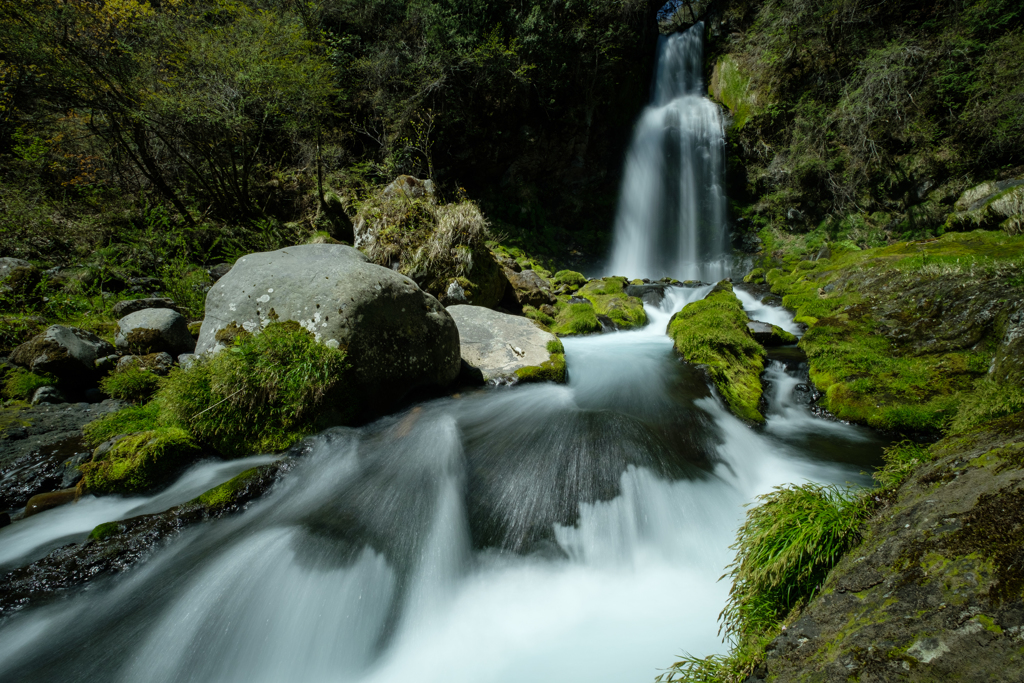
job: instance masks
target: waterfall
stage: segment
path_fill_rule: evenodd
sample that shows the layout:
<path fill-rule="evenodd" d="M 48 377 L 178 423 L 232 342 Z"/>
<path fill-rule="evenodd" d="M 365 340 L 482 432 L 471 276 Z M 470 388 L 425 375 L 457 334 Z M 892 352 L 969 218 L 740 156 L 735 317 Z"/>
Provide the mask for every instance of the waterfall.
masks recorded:
<path fill-rule="evenodd" d="M 715 281 L 730 276 L 726 219 L 726 198 L 723 185 L 724 169 L 724 128 L 718 107 L 704 96 L 703 71 L 703 22 L 695 24 L 687 32 L 659 38 L 657 63 L 652 100 L 639 117 L 627 156 L 614 232 L 613 250 L 608 270 L 610 274 L 639 278 L 669 277 Z"/>

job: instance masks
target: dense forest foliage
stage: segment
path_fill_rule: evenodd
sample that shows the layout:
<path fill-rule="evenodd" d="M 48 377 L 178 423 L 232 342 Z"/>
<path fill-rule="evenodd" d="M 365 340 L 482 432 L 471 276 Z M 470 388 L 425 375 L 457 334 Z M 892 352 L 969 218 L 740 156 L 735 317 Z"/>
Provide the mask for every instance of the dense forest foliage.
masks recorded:
<path fill-rule="evenodd" d="M 740 229 L 760 229 L 770 225 L 784 232 L 819 232 L 823 239 L 849 239 L 862 246 L 876 246 L 891 240 L 941 233 L 959 195 L 976 183 L 1024 176 L 1024 84 L 1018 76 L 1024 57 L 1024 6 L 1016 0 L 964 0 L 868 2 L 861 0 L 734 0 L 714 3 L 709 16 L 709 67 L 718 77 L 711 87 L 737 114 L 730 132 L 729 190 Z"/>
<path fill-rule="evenodd" d="M 650 4 L 642 0 L 611 0 L 550 2 L 460 0 L 10 0 L 0 10 L 0 254 L 69 266 L 110 244 L 145 244 L 107 257 L 153 269 L 153 258 L 203 263 L 306 239 L 319 230 L 343 238 L 363 192 L 402 173 L 434 178 L 443 194 L 480 200 L 499 233 L 526 240 L 535 249 L 564 250 L 576 241 L 593 248 L 610 223 L 622 154 L 633 117 L 646 98 L 656 29 Z"/>

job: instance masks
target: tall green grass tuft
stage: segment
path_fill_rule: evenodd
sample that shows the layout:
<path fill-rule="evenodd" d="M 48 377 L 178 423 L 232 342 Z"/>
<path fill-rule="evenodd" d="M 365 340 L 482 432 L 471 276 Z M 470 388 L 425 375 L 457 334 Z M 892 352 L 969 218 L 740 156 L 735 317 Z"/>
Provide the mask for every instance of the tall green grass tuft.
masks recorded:
<path fill-rule="evenodd" d="M 86 441 L 92 445 L 96 446 L 115 436 L 132 434 L 153 429 L 159 425 L 160 412 L 159 407 L 156 403 L 150 402 L 143 405 L 134 405 L 106 415 L 86 425 L 83 429 Z"/>
<path fill-rule="evenodd" d="M 3 383 L 2 392 L 6 398 L 18 400 L 30 400 L 37 389 L 43 387 L 57 384 L 56 378 L 45 374 L 38 374 L 19 368 L 9 372 Z"/>
<path fill-rule="evenodd" d="M 961 393 L 960 407 L 950 425 L 949 434 L 959 434 L 965 432 L 986 422 L 1024 410 L 1024 388 L 1012 383 L 998 383 L 984 377 L 975 383 L 974 391 Z"/>
<path fill-rule="evenodd" d="M 796 486 L 778 487 L 772 492 L 759 497 L 759 504 L 751 508 L 733 546 L 737 553 L 728 575 L 732 580 L 729 598 L 721 617 L 724 634 L 740 641 L 772 630 L 793 609 L 809 600 L 819 589 L 827 574 L 849 548 L 860 539 L 858 529 L 870 510 L 869 502 L 853 490 L 830 485 L 808 483 Z"/>
<path fill-rule="evenodd" d="M 240 336 L 232 347 L 197 363 L 187 370 L 173 370 L 155 399 L 166 423 L 183 426 L 201 443 L 208 444 L 227 456 L 282 450 L 323 425 L 341 423 L 351 414 L 351 398 L 345 393 L 348 366 L 345 352 L 318 343 L 311 334 L 292 321 L 270 324 L 261 334 Z"/>
<path fill-rule="evenodd" d="M 872 474 L 874 478 L 882 489 L 895 489 L 920 465 L 933 459 L 927 446 L 908 440 L 904 440 L 883 449 L 883 456 L 884 466 Z"/>

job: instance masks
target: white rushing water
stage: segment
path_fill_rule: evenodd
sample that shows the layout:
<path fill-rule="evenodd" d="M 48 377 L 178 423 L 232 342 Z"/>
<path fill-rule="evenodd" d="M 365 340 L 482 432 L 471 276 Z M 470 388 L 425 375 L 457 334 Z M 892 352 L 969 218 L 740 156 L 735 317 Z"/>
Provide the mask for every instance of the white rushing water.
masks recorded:
<path fill-rule="evenodd" d="M 652 100 L 637 122 L 627 156 L 614 231 L 613 253 L 607 268 L 609 274 L 656 279 L 667 276 L 683 280 L 718 281 L 730 275 L 729 246 L 726 225 L 726 198 L 724 188 L 724 129 L 719 107 L 706 98 L 703 80 L 703 23 L 698 23 L 685 33 L 659 37 L 656 78 Z"/>
<path fill-rule="evenodd" d="M 729 548 L 746 503 L 779 484 L 809 480 L 841 483 L 860 479 L 861 460 L 878 451 L 865 430 L 817 420 L 791 400 L 795 381 L 777 366 L 768 425 L 762 434 L 738 422 L 689 368 L 676 360 L 663 330 L 672 311 L 707 294 L 707 288 L 670 288 L 662 308 L 648 308 L 652 323 L 644 330 L 565 340 L 571 383 L 487 390 L 431 402 L 359 429 L 335 428 L 314 439 L 312 450 L 278 488 L 237 517 L 191 528 L 136 570 L 62 602 L 16 615 L 0 628 L 0 680 L 167 681 L 390 681 L 410 674 L 427 681 L 509 681 L 536 680 L 649 681 L 683 649 L 697 655 L 723 651 L 716 625 L 729 586 L 717 580 L 732 557 Z M 806 436 L 817 424 L 834 460 L 822 460 Z"/>

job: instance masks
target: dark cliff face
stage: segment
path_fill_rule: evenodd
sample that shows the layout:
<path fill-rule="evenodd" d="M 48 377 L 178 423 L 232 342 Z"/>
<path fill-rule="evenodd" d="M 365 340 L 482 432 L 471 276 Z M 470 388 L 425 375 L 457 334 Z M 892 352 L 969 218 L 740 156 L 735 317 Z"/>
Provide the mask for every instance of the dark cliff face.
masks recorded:
<path fill-rule="evenodd" d="M 766 665 L 760 672 L 777 681 L 815 680 L 822 681 L 872 680 L 897 681 L 972 680 L 1019 681 L 1024 660 L 1021 650 L 1024 631 L 1024 452 L 1024 415 L 1019 413 L 959 437 L 945 439 L 931 448 L 938 459 L 924 466 L 897 491 L 896 497 L 865 524 L 864 538 L 831 573 L 820 594 L 766 649 Z"/>

